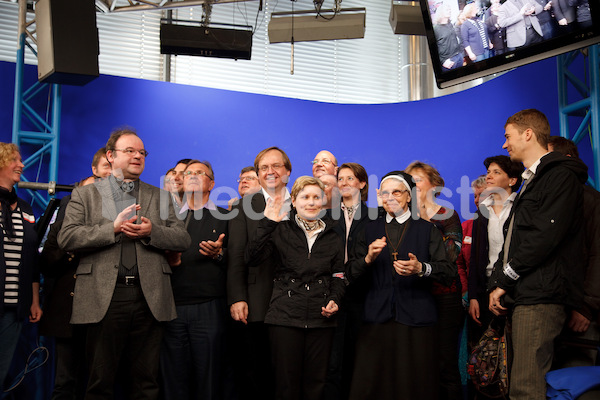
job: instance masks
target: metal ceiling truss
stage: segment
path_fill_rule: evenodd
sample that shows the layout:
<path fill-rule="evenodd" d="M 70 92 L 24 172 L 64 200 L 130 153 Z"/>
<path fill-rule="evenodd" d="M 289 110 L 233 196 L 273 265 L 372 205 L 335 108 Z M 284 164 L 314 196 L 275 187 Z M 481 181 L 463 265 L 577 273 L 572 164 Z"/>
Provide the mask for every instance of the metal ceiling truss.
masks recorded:
<path fill-rule="evenodd" d="M 588 183 L 600 191 L 600 59 L 600 45 L 594 45 L 583 50 L 579 50 L 557 56 L 558 86 L 560 129 L 561 136 L 569 139 L 579 146 L 582 139 L 589 138 L 593 157 L 593 165 L 590 169 Z M 583 56 L 583 63 L 587 62 L 589 78 L 582 80 L 580 70 L 575 70 L 575 62 Z M 568 93 L 579 93 L 580 99 L 569 103 Z M 581 119 L 574 132 L 569 123 L 574 121 L 572 117 L 577 117 Z M 580 64 L 576 64 L 579 69 Z"/>
<path fill-rule="evenodd" d="M 47 169 L 47 180 L 40 179 L 45 182 L 56 182 L 57 177 L 60 128 L 61 100 L 61 84 L 47 84 L 36 81 L 31 87 L 24 89 L 25 48 L 28 47 L 37 57 L 37 50 L 31 45 L 36 43 L 35 18 L 27 21 L 27 0 L 19 0 L 19 20 L 18 43 L 15 79 L 15 90 L 13 116 L 12 141 L 20 147 L 22 155 L 26 157 L 23 162 L 25 166 L 24 171 L 27 175 L 22 175 L 21 180 L 28 183 L 33 175 L 37 178 L 32 181 L 40 180 L 39 172 L 44 165 Z M 37 191 L 27 190 L 34 203 L 42 209 L 46 208 L 50 198 L 48 194 L 44 195 Z"/>
<path fill-rule="evenodd" d="M 111 13 L 131 11 L 165 10 L 177 8 L 201 6 L 205 4 L 221 4 L 248 1 L 257 1 L 255 0 L 95 0 L 97 10 L 106 13 Z"/>

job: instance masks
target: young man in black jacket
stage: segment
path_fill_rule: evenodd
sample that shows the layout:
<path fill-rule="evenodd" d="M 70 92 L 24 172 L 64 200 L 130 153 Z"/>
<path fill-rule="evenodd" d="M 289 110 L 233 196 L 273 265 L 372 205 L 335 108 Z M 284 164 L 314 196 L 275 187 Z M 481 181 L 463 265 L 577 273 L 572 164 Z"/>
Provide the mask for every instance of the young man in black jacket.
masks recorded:
<path fill-rule="evenodd" d="M 512 325 L 512 342 L 514 357 L 511 370 L 510 395 L 511 400 L 544 400 L 546 396 L 545 374 L 550 370 L 553 356 L 553 342 L 560 332 L 567 317 L 567 307 L 577 307 L 582 300 L 583 245 L 583 193 L 582 184 L 587 178 L 587 167 L 581 161 L 555 153 L 549 153 L 547 149 L 550 133 L 550 126 L 544 114 L 537 110 L 529 109 L 518 112 L 509 118 L 505 125 L 505 141 L 503 148 L 507 150 L 512 160 L 522 162 L 525 167 L 523 187 L 513 206 L 511 214 L 505 226 L 505 246 L 495 265 L 490 281 L 490 310 L 497 315 L 509 312 L 506 304 L 509 298 L 515 303 L 511 313 Z"/>

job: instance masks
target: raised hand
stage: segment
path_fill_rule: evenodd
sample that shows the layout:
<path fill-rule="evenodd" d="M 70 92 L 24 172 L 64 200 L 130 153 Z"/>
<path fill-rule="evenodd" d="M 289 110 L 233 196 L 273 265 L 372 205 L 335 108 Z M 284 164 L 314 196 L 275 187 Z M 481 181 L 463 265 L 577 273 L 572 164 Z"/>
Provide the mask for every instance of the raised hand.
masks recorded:
<path fill-rule="evenodd" d="M 377 239 L 370 244 L 368 248 L 368 252 L 366 256 L 365 257 L 365 262 L 368 264 L 372 263 L 386 246 L 387 245 L 386 241 L 386 237 L 384 236 L 383 238 Z"/>
<path fill-rule="evenodd" d="M 281 212 L 283 205 L 283 201 L 282 196 L 278 195 L 273 198 L 267 199 L 266 207 L 264 213 L 265 217 L 271 220 L 276 222 L 280 222 L 286 215 Z"/>
<path fill-rule="evenodd" d="M 224 232 L 218 237 L 217 241 L 203 241 L 199 243 L 199 252 L 203 255 L 208 257 L 215 258 L 221 253 L 223 245 L 223 241 L 225 236 Z"/>

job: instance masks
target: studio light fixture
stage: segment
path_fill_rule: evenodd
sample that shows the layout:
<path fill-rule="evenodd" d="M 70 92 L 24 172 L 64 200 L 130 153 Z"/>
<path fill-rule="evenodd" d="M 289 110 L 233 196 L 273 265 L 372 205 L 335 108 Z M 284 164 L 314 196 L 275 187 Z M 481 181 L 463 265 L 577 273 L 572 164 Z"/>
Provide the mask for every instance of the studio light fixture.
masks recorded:
<path fill-rule="evenodd" d="M 291 43 L 293 37 L 293 42 L 364 38 L 365 31 L 366 8 L 351 8 L 336 10 L 325 10 L 321 8 L 318 10 L 298 11 L 286 12 L 276 12 L 272 13 L 268 28 L 269 39 L 270 43 Z"/>

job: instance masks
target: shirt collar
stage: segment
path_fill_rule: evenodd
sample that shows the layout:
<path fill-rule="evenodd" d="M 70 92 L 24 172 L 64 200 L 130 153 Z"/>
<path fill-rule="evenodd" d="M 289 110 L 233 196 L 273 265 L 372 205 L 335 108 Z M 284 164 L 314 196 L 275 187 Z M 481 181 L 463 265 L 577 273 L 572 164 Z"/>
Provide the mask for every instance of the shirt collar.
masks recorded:
<path fill-rule="evenodd" d="M 524 180 L 530 179 L 532 176 L 536 174 L 538 168 L 542 158 L 548 154 L 550 153 L 548 152 L 547 152 L 539 158 L 528 168 L 522 173 L 522 176 Z"/>
<path fill-rule="evenodd" d="M 409 219 L 411 215 L 410 208 L 408 208 L 407 211 L 402 214 L 402 215 L 395 217 L 396 221 L 400 224 L 404 223 L 405 222 Z M 386 213 L 386 222 L 389 223 L 391 222 L 394 217 L 393 217 L 388 213 Z"/>
<path fill-rule="evenodd" d="M 359 208 L 361 203 L 359 202 L 355 204 L 350 207 L 346 207 L 342 200 L 341 204 L 341 208 L 344 210 L 346 210 L 349 212 L 354 212 Z"/>
<path fill-rule="evenodd" d="M 491 198 L 494 196 L 488 195 L 484 200 L 480 202 L 480 205 L 483 205 L 489 208 L 493 206 L 495 201 Z M 506 198 L 503 204 L 503 206 L 504 206 L 510 203 L 514 202 L 515 198 L 516 198 L 517 194 L 516 192 L 513 192 Z"/>
<path fill-rule="evenodd" d="M 204 208 L 213 211 L 217 209 L 217 208 L 214 202 L 210 199 L 200 208 Z M 185 212 L 189 210 L 190 209 L 189 206 L 188 202 L 187 202 L 181 207 L 180 214 Z"/>
<path fill-rule="evenodd" d="M 291 196 L 286 186 L 285 191 L 284 198 L 284 202 L 286 202 L 289 200 L 291 200 Z M 264 188 L 261 187 L 261 189 L 266 201 L 271 198 L 271 197 Z"/>

